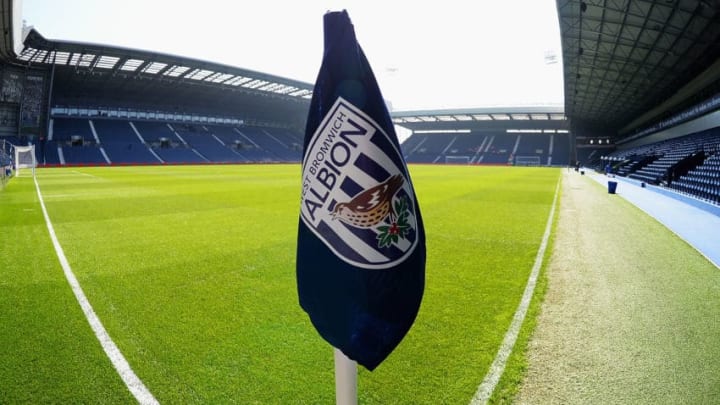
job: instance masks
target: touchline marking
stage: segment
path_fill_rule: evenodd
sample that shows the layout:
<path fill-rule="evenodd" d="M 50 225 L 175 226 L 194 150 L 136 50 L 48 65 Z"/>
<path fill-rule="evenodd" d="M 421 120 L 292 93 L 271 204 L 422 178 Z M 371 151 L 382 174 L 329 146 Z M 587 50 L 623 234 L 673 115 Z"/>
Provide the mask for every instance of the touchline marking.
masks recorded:
<path fill-rule="evenodd" d="M 472 405 L 486 404 L 490 398 L 499 380 L 503 373 L 508 359 L 513 349 L 533 295 L 539 273 L 547 246 L 552 226 L 557 198 L 560 184 L 560 178 L 557 183 L 553 201 L 544 233 L 531 273 L 520 303 L 515 313 L 510 326 L 504 338 L 500 348 L 484 379 L 478 388 L 470 403 Z"/>
<path fill-rule="evenodd" d="M 62 248 L 58 240 L 46 209 L 37 179 L 35 177 L 34 181 L 39 201 L 50 236 L 58 258 L 67 279 L 77 300 L 81 307 L 92 329 L 109 359 L 127 387 L 140 404 L 160 404 L 133 371 L 128 363 L 116 345 L 112 340 L 91 306 L 69 264 Z"/>

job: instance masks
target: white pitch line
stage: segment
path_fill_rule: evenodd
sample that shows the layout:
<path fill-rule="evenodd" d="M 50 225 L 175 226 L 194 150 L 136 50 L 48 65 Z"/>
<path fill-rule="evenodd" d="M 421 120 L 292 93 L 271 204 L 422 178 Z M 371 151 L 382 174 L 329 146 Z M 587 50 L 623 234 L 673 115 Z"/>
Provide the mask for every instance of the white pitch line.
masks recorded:
<path fill-rule="evenodd" d="M 539 273 L 547 246 L 552 226 L 557 198 L 560 184 L 560 180 L 558 180 L 552 205 L 544 233 L 530 276 L 520 303 L 514 315 L 513 319 L 493 362 L 484 379 L 478 388 L 470 403 L 472 405 L 486 404 L 491 396 L 504 371 L 508 359 L 513 349 L 533 295 Z"/>
<path fill-rule="evenodd" d="M 98 178 L 100 177 L 91 174 L 82 172 L 75 170 L 71 171 L 74 173 L 76 173 L 81 175 L 88 176 L 94 178 Z"/>
<path fill-rule="evenodd" d="M 34 180 L 39 201 L 50 236 L 58 258 L 61 265 L 74 294 L 99 342 L 113 365 L 127 387 L 140 404 L 160 404 L 132 370 L 129 364 L 113 341 L 97 316 L 85 295 L 78 281 L 71 268 L 57 237 L 45 206 L 37 179 Z"/>

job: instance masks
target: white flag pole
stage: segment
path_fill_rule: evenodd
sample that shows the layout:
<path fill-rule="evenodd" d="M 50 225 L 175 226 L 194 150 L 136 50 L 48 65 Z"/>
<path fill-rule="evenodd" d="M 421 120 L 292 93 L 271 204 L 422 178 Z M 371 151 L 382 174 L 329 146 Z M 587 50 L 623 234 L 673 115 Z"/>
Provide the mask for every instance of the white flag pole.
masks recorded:
<path fill-rule="evenodd" d="M 341 350 L 334 348 L 335 375 L 336 397 L 336 405 L 357 405 L 357 363 L 346 356 Z"/>

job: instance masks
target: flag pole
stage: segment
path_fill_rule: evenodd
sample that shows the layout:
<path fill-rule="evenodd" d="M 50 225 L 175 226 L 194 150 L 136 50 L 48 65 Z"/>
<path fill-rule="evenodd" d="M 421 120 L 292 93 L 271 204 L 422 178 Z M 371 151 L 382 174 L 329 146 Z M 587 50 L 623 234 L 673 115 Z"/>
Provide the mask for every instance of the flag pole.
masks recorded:
<path fill-rule="evenodd" d="M 336 405 L 357 405 L 357 363 L 346 356 L 341 350 L 334 348 L 335 377 L 336 395 Z"/>

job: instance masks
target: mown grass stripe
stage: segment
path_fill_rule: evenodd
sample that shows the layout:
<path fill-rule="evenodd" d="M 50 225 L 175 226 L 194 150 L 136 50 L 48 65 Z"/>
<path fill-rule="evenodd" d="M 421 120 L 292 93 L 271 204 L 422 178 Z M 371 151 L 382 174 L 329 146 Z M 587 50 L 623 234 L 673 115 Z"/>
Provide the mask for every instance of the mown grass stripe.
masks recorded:
<path fill-rule="evenodd" d="M 83 291 L 70 265 L 58 240 L 44 202 L 38 181 L 34 177 L 34 182 L 40 204 L 49 234 L 61 266 L 75 296 L 99 342 L 116 370 L 127 387 L 140 404 L 160 404 L 134 372 L 127 361 L 109 335 L 94 311 Z"/>
<path fill-rule="evenodd" d="M 473 405 L 486 404 L 490 398 L 503 373 L 509 357 L 513 349 L 529 307 L 535 288 L 551 232 L 552 226 L 560 185 L 560 180 L 558 180 L 546 226 L 528 281 L 521 300 L 508 330 L 488 372 L 476 392 L 470 403 Z"/>

